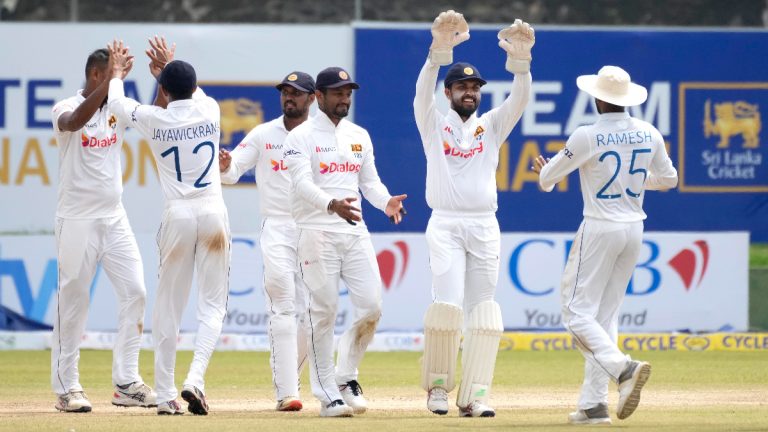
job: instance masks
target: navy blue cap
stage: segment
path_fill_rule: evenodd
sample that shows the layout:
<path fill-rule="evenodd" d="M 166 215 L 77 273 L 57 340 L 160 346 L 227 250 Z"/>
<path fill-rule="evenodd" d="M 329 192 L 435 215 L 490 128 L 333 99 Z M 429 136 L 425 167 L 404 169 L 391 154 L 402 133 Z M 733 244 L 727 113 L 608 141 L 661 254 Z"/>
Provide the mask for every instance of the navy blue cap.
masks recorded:
<path fill-rule="evenodd" d="M 173 60 L 165 66 L 160 75 L 158 81 L 169 93 L 177 95 L 192 93 L 197 86 L 196 73 L 192 65 L 181 60 Z"/>
<path fill-rule="evenodd" d="M 481 86 L 487 83 L 481 76 L 476 67 L 468 63 L 462 62 L 454 63 L 448 70 L 444 82 L 444 87 L 449 88 L 452 83 L 465 80 L 476 80 L 480 82 Z"/>
<path fill-rule="evenodd" d="M 288 85 L 300 91 L 308 93 L 314 93 L 315 89 L 315 81 L 309 74 L 299 71 L 294 71 L 287 75 L 276 87 L 279 91 L 283 86 Z"/>
<path fill-rule="evenodd" d="M 316 85 L 317 89 L 332 88 L 336 88 L 350 84 L 353 89 L 359 89 L 359 85 L 351 79 L 350 75 L 343 69 L 339 67 L 330 67 L 321 71 L 317 76 Z"/>

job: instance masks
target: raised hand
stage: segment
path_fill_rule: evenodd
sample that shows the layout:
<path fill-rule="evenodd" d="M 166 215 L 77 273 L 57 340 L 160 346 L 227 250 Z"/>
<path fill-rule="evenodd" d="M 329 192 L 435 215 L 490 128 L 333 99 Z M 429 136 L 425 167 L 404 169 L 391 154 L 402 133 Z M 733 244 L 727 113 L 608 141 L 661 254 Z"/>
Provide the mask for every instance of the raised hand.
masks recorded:
<path fill-rule="evenodd" d="M 452 10 L 440 13 L 433 23 L 431 31 L 433 39 L 430 49 L 430 59 L 434 64 L 443 65 L 447 65 L 453 63 L 453 48 L 457 45 L 469 39 L 469 27 L 463 15 Z"/>
<path fill-rule="evenodd" d="M 528 73 L 530 70 L 530 63 L 532 59 L 531 50 L 535 42 L 535 34 L 534 30 L 529 24 L 517 18 L 512 25 L 500 31 L 497 36 L 499 40 L 499 45 L 507 54 L 506 68 L 509 72 L 516 73 Z"/>
<path fill-rule="evenodd" d="M 108 44 L 107 48 L 110 54 L 109 64 L 112 78 L 124 79 L 133 67 L 134 57 L 130 54 L 129 49 L 122 40 L 113 40 L 112 44 Z"/>
<path fill-rule="evenodd" d="M 150 59 L 149 67 L 152 75 L 157 79 L 162 71 L 166 64 L 170 62 L 174 59 L 176 44 L 174 43 L 169 47 L 164 37 L 159 37 L 155 34 L 154 38 L 149 38 L 150 49 L 145 50 L 145 52 Z"/>
<path fill-rule="evenodd" d="M 538 174 L 540 174 L 543 168 L 550 160 L 550 158 L 545 158 L 541 155 L 538 156 L 538 157 L 534 159 L 533 164 L 531 167 L 532 170 Z"/>

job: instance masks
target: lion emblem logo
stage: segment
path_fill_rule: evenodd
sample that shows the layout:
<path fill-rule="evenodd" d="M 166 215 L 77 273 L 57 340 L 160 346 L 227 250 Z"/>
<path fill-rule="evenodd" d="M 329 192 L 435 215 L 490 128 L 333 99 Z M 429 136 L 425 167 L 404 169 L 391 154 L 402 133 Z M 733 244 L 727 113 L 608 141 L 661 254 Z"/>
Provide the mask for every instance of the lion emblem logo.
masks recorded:
<path fill-rule="evenodd" d="M 220 107 L 221 115 L 221 140 L 222 144 L 230 144 L 234 133 L 241 132 L 246 133 L 256 126 L 264 122 L 264 113 L 260 102 L 257 102 L 247 98 L 238 98 L 236 99 L 223 99 L 218 102 Z"/>
<path fill-rule="evenodd" d="M 721 136 L 716 148 L 729 148 L 731 137 L 738 135 L 743 137 L 743 148 L 753 149 L 759 147 L 759 134 L 761 130 L 761 121 L 758 104 L 748 104 L 744 101 L 714 103 L 714 122 L 711 118 L 711 101 L 707 100 L 705 104 L 704 123 L 704 133 L 706 138 L 715 135 Z"/>

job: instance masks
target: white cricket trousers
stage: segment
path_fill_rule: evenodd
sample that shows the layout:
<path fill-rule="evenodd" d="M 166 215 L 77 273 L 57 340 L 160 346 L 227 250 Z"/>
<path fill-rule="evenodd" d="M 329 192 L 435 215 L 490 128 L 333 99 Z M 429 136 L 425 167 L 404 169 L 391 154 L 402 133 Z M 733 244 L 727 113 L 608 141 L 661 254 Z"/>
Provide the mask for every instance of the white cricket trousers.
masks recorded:
<path fill-rule="evenodd" d="M 308 311 L 305 319 L 309 342 L 310 377 L 313 394 L 326 406 L 334 400 L 343 399 L 337 386 L 358 378 L 358 367 L 374 334 L 381 315 L 381 282 L 379 269 L 369 233 L 359 234 L 339 233 L 305 229 L 300 229 L 298 255 L 301 275 L 307 290 Z M 345 281 L 354 310 L 354 322 L 341 336 L 338 343 L 337 365 L 334 372 L 334 356 L 333 341 L 339 295 L 339 279 Z"/>
<path fill-rule="evenodd" d="M 270 360 L 276 399 L 279 401 L 289 397 L 299 398 L 299 372 L 307 356 L 307 337 L 302 325 L 298 325 L 299 313 L 303 314 L 306 309 L 304 285 L 298 273 L 297 251 L 299 232 L 292 217 L 288 216 L 265 216 L 262 223 L 260 243 L 264 268 L 264 285 L 266 301 L 266 310 L 269 317 L 268 328 L 271 355 Z"/>
<path fill-rule="evenodd" d="M 155 382 L 158 404 L 175 399 L 178 395 L 174 382 L 177 339 L 184 309 L 188 301 L 194 272 L 197 272 L 197 314 L 198 326 L 193 360 L 184 384 L 190 384 L 204 391 L 204 375 L 220 335 L 225 317 L 228 294 L 231 239 L 227 210 L 222 198 L 200 198 L 184 200 L 170 200 L 166 204 L 158 237 L 160 258 L 159 279 L 153 313 L 152 331 L 155 350 Z"/>
<path fill-rule="evenodd" d="M 563 324 L 574 337 L 578 346 L 585 358 L 585 375 L 578 404 L 578 409 L 587 409 L 608 401 L 608 385 L 610 379 L 617 380 L 630 358 L 622 353 L 617 346 L 618 334 L 618 314 L 639 255 L 642 244 L 643 222 L 621 223 L 589 218 L 585 218 L 580 227 L 571 248 L 561 284 L 561 295 Z"/>
<path fill-rule="evenodd" d="M 493 213 L 475 213 L 451 212 L 435 210 L 429 220 L 426 232 L 432 275 L 433 301 L 451 304 L 463 309 L 466 317 L 479 302 L 493 301 L 498 280 L 500 247 L 500 231 L 497 219 Z"/>
<path fill-rule="evenodd" d="M 80 343 L 86 326 L 91 287 L 99 262 L 113 285 L 118 303 L 117 324 L 118 333 L 113 350 L 112 383 L 122 385 L 142 380 L 138 371 L 138 360 L 143 328 L 146 293 L 142 261 L 136 241 L 125 212 L 118 216 L 94 219 L 72 219 L 56 218 L 55 234 L 57 243 L 58 275 L 57 306 L 53 320 L 51 363 L 51 381 L 54 392 L 58 394 L 82 390 L 78 368 Z"/>

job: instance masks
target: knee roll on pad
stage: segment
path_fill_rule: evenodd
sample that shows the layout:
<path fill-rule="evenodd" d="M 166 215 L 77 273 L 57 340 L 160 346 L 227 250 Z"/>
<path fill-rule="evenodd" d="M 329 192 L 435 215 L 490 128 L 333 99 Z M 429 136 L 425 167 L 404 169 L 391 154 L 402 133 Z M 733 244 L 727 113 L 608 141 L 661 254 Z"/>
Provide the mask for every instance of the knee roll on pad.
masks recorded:
<path fill-rule="evenodd" d="M 486 404 L 490 393 L 500 338 L 503 331 L 503 324 L 499 305 L 494 301 L 486 301 L 478 304 L 470 313 L 463 346 L 462 357 L 463 370 L 461 383 L 457 397 L 457 406 L 465 407 L 475 400 Z"/>
<path fill-rule="evenodd" d="M 450 392 L 455 386 L 455 373 L 463 319 L 463 312 L 461 308 L 451 304 L 437 302 L 430 305 L 426 312 L 424 320 L 425 345 L 422 363 L 422 387 L 426 392 L 435 387 L 440 387 Z"/>

